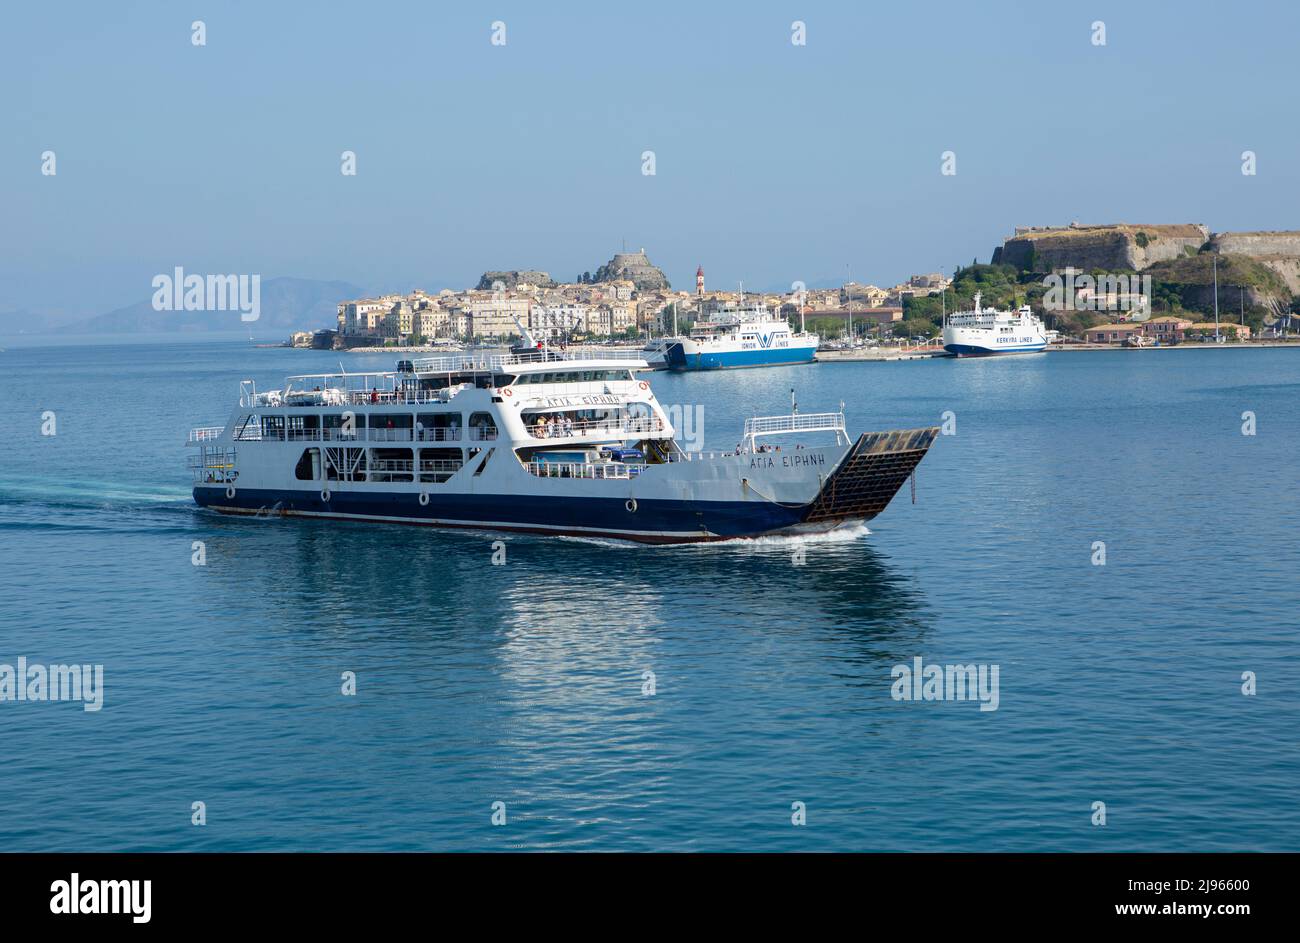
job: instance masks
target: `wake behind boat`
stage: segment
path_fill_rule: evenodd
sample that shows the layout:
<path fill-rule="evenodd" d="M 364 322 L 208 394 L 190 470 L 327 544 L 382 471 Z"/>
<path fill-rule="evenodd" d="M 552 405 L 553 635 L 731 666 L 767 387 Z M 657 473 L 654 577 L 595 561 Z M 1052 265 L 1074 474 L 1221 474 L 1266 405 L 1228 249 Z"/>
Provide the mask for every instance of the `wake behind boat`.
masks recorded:
<path fill-rule="evenodd" d="M 283 389 L 259 392 L 251 380 L 242 381 L 238 406 L 224 426 L 191 430 L 195 502 L 222 512 L 298 515 L 552 534 L 607 536 L 645 542 L 680 543 L 774 534 L 819 532 L 869 520 L 882 511 L 934 442 L 937 428 L 868 433 L 851 442 L 841 413 L 757 417 L 745 421 L 742 444 L 733 452 L 687 452 L 680 447 L 667 414 L 646 382 L 633 375 L 644 360 L 548 350 L 516 354 L 463 356 L 404 361 L 392 372 L 291 376 Z M 813 436 L 834 440 L 829 444 L 806 443 Z"/>

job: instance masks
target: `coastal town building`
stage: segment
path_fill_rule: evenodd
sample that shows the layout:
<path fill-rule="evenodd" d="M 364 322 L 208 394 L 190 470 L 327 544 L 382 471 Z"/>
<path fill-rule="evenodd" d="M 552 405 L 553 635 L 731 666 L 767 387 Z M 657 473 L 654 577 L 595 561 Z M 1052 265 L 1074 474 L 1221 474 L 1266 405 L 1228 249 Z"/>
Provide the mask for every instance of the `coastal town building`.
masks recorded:
<path fill-rule="evenodd" d="M 1085 339 L 1088 343 L 1101 344 L 1120 344 L 1134 337 L 1142 336 L 1142 324 L 1134 322 L 1135 323 L 1115 323 L 1096 326 L 1085 331 Z"/>
<path fill-rule="evenodd" d="M 1097 325 L 1084 331 L 1084 338 L 1088 343 L 1101 344 L 1111 344 L 1136 343 L 1139 338 L 1143 344 L 1156 343 L 1169 344 L 1191 339 L 1213 339 L 1217 333 L 1220 337 L 1244 340 L 1251 338 L 1250 326 L 1224 321 L 1217 325 L 1212 322 L 1197 323 L 1186 317 L 1172 316 L 1162 316 L 1145 321 L 1132 321 Z"/>
<path fill-rule="evenodd" d="M 891 289 L 851 282 L 839 287 L 768 292 L 706 289 L 703 265 L 697 265 L 694 290 L 673 290 L 664 274 L 641 251 L 616 253 L 608 262 L 568 283 L 555 282 L 545 271 L 529 269 L 486 271 L 473 289 L 442 289 L 434 295 L 421 289 L 339 302 L 337 306 L 337 332 L 331 340 L 338 347 L 401 346 L 448 341 L 501 343 L 517 337 L 525 329 L 537 337 L 592 338 L 659 335 L 672 330 L 688 332 L 692 324 L 744 305 L 760 304 L 793 318 L 835 318 L 860 331 L 894 324 L 904 319 L 902 299 L 936 293 L 952 283 L 940 273 L 917 274 Z"/>

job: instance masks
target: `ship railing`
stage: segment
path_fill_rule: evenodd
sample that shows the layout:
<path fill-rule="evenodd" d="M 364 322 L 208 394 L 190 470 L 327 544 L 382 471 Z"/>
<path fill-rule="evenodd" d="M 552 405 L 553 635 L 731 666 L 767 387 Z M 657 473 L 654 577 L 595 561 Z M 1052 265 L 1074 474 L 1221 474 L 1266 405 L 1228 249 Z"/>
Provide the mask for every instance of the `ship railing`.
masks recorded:
<path fill-rule="evenodd" d="M 208 427 L 202 427 L 192 428 L 189 432 L 187 440 L 187 444 L 196 444 L 218 439 L 224 431 L 224 426 L 212 426 Z"/>
<path fill-rule="evenodd" d="M 470 386 L 470 384 L 459 384 L 454 386 L 437 390 L 390 390 L 370 392 L 366 391 L 350 391 L 346 398 L 346 405 L 405 405 L 440 404 L 449 402 L 457 392 Z"/>
<path fill-rule="evenodd" d="M 417 462 L 410 459 L 382 459 L 369 461 L 368 470 L 376 472 L 412 472 L 418 464 L 418 469 L 423 472 L 433 472 L 454 471 L 462 467 L 462 462 L 458 460 L 436 460 L 422 459 Z"/>
<path fill-rule="evenodd" d="M 528 431 L 534 439 L 560 439 L 596 435 L 626 438 L 632 436 L 671 432 L 662 419 L 655 416 L 621 421 L 599 420 L 544 424 L 524 422 Z"/>
<path fill-rule="evenodd" d="M 783 416 L 753 417 L 745 421 L 743 439 L 748 450 L 757 451 L 757 439 L 764 436 L 800 433 L 833 432 L 836 436 L 837 445 L 843 439 L 847 441 L 844 416 L 842 412 L 836 413 L 824 413 L 794 414 Z"/>
<path fill-rule="evenodd" d="M 440 404 L 449 402 L 453 395 L 469 385 L 461 384 L 452 387 L 436 390 L 378 390 L 345 390 L 334 388 L 283 393 L 279 390 L 255 395 L 252 405 L 273 407 L 370 406 Z"/>
<path fill-rule="evenodd" d="M 426 442 L 461 441 L 461 429 L 457 427 L 440 427 L 438 428 L 416 429 L 416 440 Z"/>
<path fill-rule="evenodd" d="M 525 466 L 530 473 L 538 477 L 557 478 L 579 478 L 591 480 L 614 479 L 630 479 L 640 474 L 645 466 L 613 462 L 595 462 L 591 463 L 573 462 L 531 461 Z"/>
<path fill-rule="evenodd" d="M 260 424 L 250 423 L 235 431 L 233 438 L 237 441 L 342 442 L 452 442 L 461 440 L 461 429 L 456 427 L 420 429 L 400 428 L 355 428 L 348 430 L 342 427 L 312 428 L 292 428 L 286 429 L 275 427 L 263 428 Z M 496 440 L 497 430 L 472 428 L 468 438 L 478 441 Z M 196 445 L 201 440 L 190 440 Z"/>
<path fill-rule="evenodd" d="M 519 353 L 467 355 L 412 359 L 412 372 L 423 373 L 494 372 L 508 367 L 553 362 L 598 360 L 611 360 L 645 364 L 643 351 L 639 348 L 609 348 L 597 346 L 576 346 L 565 348 L 549 348 Z"/>
<path fill-rule="evenodd" d="M 238 472 L 235 468 L 236 458 L 236 450 L 232 448 L 204 445 L 199 453 L 188 456 L 187 464 L 196 484 L 207 483 L 231 483 L 238 477 Z"/>
<path fill-rule="evenodd" d="M 456 460 L 372 460 L 367 467 L 368 480 L 375 482 L 392 482 L 411 481 L 417 470 L 421 481 L 441 482 L 452 476 L 463 467 L 463 462 Z"/>

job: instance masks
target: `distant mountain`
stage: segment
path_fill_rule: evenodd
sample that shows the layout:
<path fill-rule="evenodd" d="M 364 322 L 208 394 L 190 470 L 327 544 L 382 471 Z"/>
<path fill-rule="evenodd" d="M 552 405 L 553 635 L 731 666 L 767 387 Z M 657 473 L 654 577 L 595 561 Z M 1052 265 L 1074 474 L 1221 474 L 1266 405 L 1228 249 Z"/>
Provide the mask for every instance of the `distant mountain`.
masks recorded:
<path fill-rule="evenodd" d="M 67 333 L 132 333 L 238 331 L 251 328 L 260 332 L 290 333 L 336 326 L 337 304 L 342 301 L 365 296 L 365 291 L 356 285 L 340 281 L 324 281 L 286 277 L 261 280 L 260 291 L 260 316 L 256 322 L 242 322 L 239 311 L 156 311 L 151 298 L 63 328 Z"/>
<path fill-rule="evenodd" d="M 75 322 L 84 321 L 84 312 L 72 313 L 65 310 L 47 310 L 35 311 L 25 308 L 0 307 L 0 335 L 36 334 L 59 330 Z"/>

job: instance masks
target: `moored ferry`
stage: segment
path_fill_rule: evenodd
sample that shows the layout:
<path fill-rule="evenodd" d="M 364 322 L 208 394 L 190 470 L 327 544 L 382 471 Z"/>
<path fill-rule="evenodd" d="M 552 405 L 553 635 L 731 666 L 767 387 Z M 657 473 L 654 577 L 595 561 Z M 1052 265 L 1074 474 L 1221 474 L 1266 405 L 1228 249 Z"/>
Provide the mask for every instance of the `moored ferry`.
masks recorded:
<path fill-rule="evenodd" d="M 695 322 L 688 336 L 664 339 L 666 362 L 671 370 L 705 370 L 785 365 L 814 362 L 819 336 L 802 331 L 794 332 L 785 318 L 773 315 L 764 304 L 752 304 L 721 309 L 708 321 Z"/>
<path fill-rule="evenodd" d="M 993 307 L 981 307 L 982 294 L 977 292 L 974 297 L 973 310 L 945 315 L 942 331 L 944 349 L 960 357 L 1042 352 L 1056 335 L 1046 330 L 1042 320 L 1033 314 L 1030 306 L 1024 305 L 1016 312 L 1000 311 Z"/>
<path fill-rule="evenodd" d="M 882 511 L 928 450 L 939 430 L 927 428 L 846 436 L 843 413 L 757 417 L 745 421 L 742 442 L 731 452 L 689 452 L 678 444 L 667 413 L 646 381 L 632 372 L 646 365 L 638 358 L 543 350 L 522 353 L 460 356 L 402 361 L 390 372 L 292 376 L 280 390 L 259 391 L 251 380 L 242 381 L 238 405 L 225 425 L 192 429 L 194 496 L 198 504 L 226 513 L 273 513 L 493 530 L 613 537 L 645 542 L 680 543 L 774 534 L 819 532 L 870 519 Z"/>

